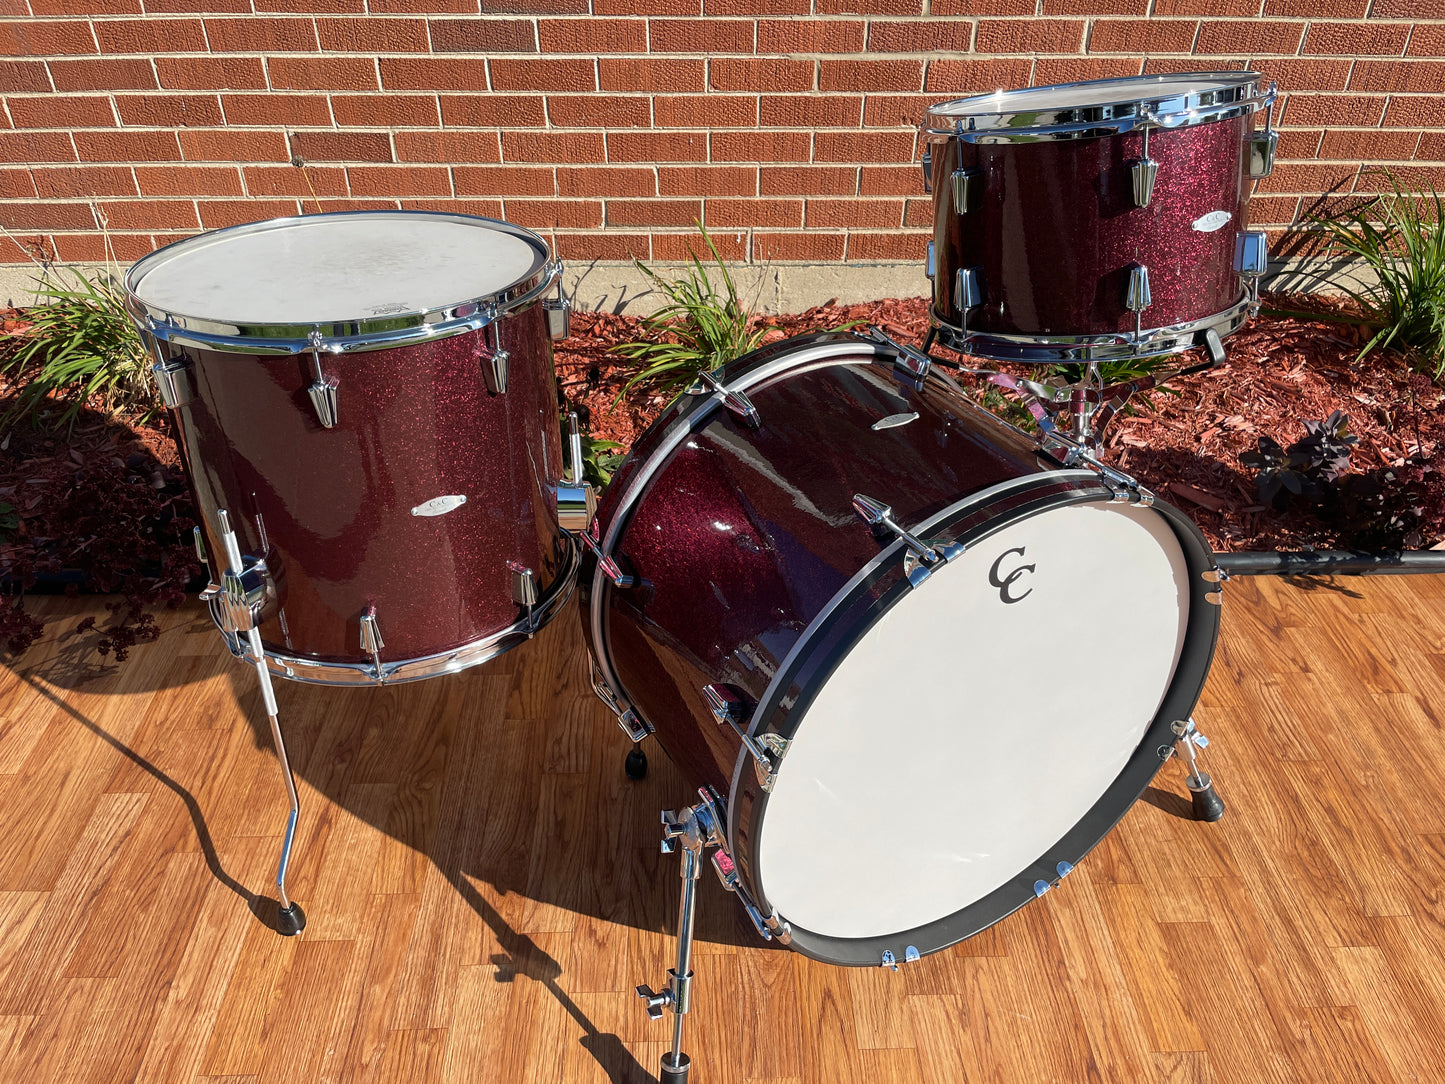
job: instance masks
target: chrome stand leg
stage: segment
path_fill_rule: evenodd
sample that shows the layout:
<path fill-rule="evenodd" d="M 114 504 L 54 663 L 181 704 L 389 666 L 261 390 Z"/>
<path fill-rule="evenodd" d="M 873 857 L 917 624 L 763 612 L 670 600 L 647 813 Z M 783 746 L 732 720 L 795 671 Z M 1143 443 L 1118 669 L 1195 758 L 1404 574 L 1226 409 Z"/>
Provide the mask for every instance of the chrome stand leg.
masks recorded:
<path fill-rule="evenodd" d="M 238 636 L 244 632 L 249 657 L 256 670 L 280 767 L 290 802 L 290 809 L 276 879 L 280 904 L 277 929 L 282 935 L 293 936 L 304 928 L 307 919 L 300 905 L 289 899 L 285 884 L 299 813 L 299 799 L 280 726 L 273 684 L 265 660 L 263 643 L 255 621 L 262 604 L 255 585 L 247 580 L 252 571 L 243 559 L 226 510 L 220 509 L 217 513 L 219 532 L 225 548 L 229 571 L 223 578 L 223 595 L 227 619 Z"/>
<path fill-rule="evenodd" d="M 280 906 L 278 914 L 278 932 L 285 936 L 292 936 L 304 929 L 307 918 L 299 904 L 289 899 L 285 883 L 299 815 L 299 798 L 278 718 L 273 686 L 265 662 L 258 630 L 252 629 L 249 634 L 252 658 L 257 670 L 267 711 L 271 733 L 283 779 L 288 795 L 290 807 L 276 878 Z"/>
<path fill-rule="evenodd" d="M 1170 726 L 1177 738 L 1176 747 L 1188 763 L 1188 774 L 1185 781 L 1191 795 L 1194 817 L 1198 820 L 1215 823 L 1224 816 L 1225 806 L 1221 798 L 1215 793 L 1210 775 L 1200 770 L 1197 761 L 1197 751 L 1208 746 L 1208 739 L 1198 731 L 1192 719 L 1184 721 L 1176 721 Z"/>
<path fill-rule="evenodd" d="M 677 961 L 676 966 L 669 974 L 669 987 L 675 994 L 672 1050 L 663 1056 L 661 1063 L 661 1084 L 685 1084 L 691 1060 L 682 1051 L 682 1037 L 685 1013 L 690 1009 L 690 989 L 693 976 L 691 961 L 697 885 L 700 875 L 701 845 L 694 848 L 686 845 L 682 857 L 682 889 L 679 903 Z"/>
<path fill-rule="evenodd" d="M 666 1009 L 674 1013 L 672 1049 L 661 1058 L 660 1084 L 686 1084 L 690 1067 L 690 1058 L 682 1052 L 683 1017 L 690 1010 L 691 986 L 694 977 L 691 966 L 696 894 L 704 848 L 716 840 L 716 826 L 705 807 L 693 807 L 683 811 L 681 815 L 665 810 L 661 816 L 664 830 L 663 853 L 670 853 L 680 845 L 682 849 L 682 891 L 679 905 L 676 967 L 668 971 L 668 983 L 661 992 L 655 992 L 647 985 L 637 986 L 636 993 L 645 1001 L 649 1018 L 660 1019 Z"/>

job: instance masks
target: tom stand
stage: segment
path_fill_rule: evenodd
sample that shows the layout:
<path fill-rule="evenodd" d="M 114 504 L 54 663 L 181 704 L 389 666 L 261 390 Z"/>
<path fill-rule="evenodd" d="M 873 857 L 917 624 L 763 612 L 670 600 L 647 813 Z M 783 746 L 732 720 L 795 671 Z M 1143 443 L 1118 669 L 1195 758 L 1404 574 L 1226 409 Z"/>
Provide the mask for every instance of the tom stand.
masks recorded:
<path fill-rule="evenodd" d="M 707 785 L 698 790 L 699 803 L 678 813 L 670 810 L 662 813 L 664 855 L 682 848 L 682 892 L 679 907 L 677 961 L 662 992 L 655 992 L 647 985 L 636 986 L 636 992 L 645 1002 L 649 1017 L 656 1020 L 668 1009 L 675 1013 L 672 1049 L 661 1057 L 661 1084 L 686 1084 L 690 1060 L 681 1050 L 683 1016 L 690 1010 L 692 978 L 691 962 L 696 891 L 703 855 L 710 846 L 715 848 L 710 859 L 723 888 L 736 896 L 762 940 L 790 944 L 792 931 L 785 920 L 773 912 L 765 917 L 741 881 L 727 849 L 726 833 L 727 815 L 723 797 Z"/>
<path fill-rule="evenodd" d="M 269 582 L 263 561 L 243 558 L 226 509 L 217 509 L 218 531 L 224 547 L 228 569 L 223 574 L 219 593 L 220 611 L 228 631 L 243 645 L 256 671 L 269 722 L 272 737 L 290 803 L 290 809 L 276 879 L 279 897 L 278 932 L 286 936 L 293 936 L 304 928 L 306 920 L 302 907 L 288 898 L 285 883 L 299 812 L 299 799 L 278 719 L 278 709 L 258 626 L 261 612 L 267 598 Z"/>
<path fill-rule="evenodd" d="M 681 848 L 682 891 L 679 905 L 676 967 L 668 971 L 668 982 L 661 992 L 654 992 L 648 985 L 639 985 L 635 991 L 645 1002 L 650 1019 L 660 1019 L 666 1009 L 674 1013 L 672 1049 L 662 1055 L 660 1084 L 686 1084 L 691 1060 L 681 1049 L 684 1017 L 690 1008 L 693 975 L 691 963 L 696 894 L 704 848 L 719 839 L 719 826 L 708 804 L 701 803 L 677 813 L 669 810 L 662 813 L 663 836 L 662 851 L 665 855 Z"/>
<path fill-rule="evenodd" d="M 1034 417 L 1042 432 L 1060 431 L 1091 456 L 1097 452 L 1105 426 L 1133 395 L 1155 388 L 1177 378 L 1220 367 L 1227 359 L 1221 336 L 1211 327 L 1197 335 L 1195 347 L 1204 351 L 1208 360 L 1146 374 L 1129 381 L 1106 386 L 1100 372 L 1101 359 L 1054 363 L 1080 365 L 1084 370 L 1079 380 L 1070 383 L 1057 375 L 1045 383 L 993 370 L 970 368 L 935 356 L 930 352 L 936 340 L 937 328 L 930 328 L 920 350 L 898 343 L 877 327 L 868 327 L 868 335 L 910 357 L 909 370 L 926 372 L 928 363 L 936 361 L 956 372 L 985 377 L 989 382 L 1014 393 Z M 1123 362 L 1146 360 L 1141 356 L 1118 358 Z"/>

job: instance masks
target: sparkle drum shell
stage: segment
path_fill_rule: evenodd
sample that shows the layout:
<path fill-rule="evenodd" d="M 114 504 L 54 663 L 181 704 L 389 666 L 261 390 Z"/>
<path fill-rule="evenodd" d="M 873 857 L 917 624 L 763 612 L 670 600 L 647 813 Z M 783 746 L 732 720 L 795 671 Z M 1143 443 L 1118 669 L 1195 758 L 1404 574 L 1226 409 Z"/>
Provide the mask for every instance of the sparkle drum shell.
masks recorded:
<path fill-rule="evenodd" d="M 653 726 L 658 741 L 689 777 L 727 797 L 727 847 L 747 896 L 791 926 L 791 946 L 830 963 L 877 966 L 884 953 L 933 952 L 989 926 L 1026 902 L 1093 846 L 1142 792 L 1174 740 L 1168 724 L 1192 711 L 1212 659 L 1219 611 L 1204 600 L 1212 554 L 1195 528 L 1172 507 L 1111 503 L 1115 493 L 1089 471 L 1063 470 L 1029 438 L 981 411 L 937 370 L 920 382 L 895 368 L 892 348 L 857 335 L 831 334 L 790 340 L 754 353 L 717 374 L 757 408 L 756 429 L 713 395 L 684 396 L 639 441 L 603 497 L 593 536 L 637 585 L 617 588 L 589 554 L 582 563 L 583 622 L 599 670 L 619 704 Z M 863 523 L 852 506 L 859 492 L 891 505 L 894 521 L 932 544 L 960 543 L 966 549 L 914 586 L 906 544 Z M 726 685 L 748 710 L 748 734 L 782 743 L 768 786 L 732 726 L 720 725 L 702 692 L 705 685 Z"/>
<path fill-rule="evenodd" d="M 944 344 L 965 353 L 1002 359 L 1043 362 L 1170 353 L 1196 346 L 1206 329 L 1229 335 L 1247 319 L 1253 284 L 1237 263 L 1237 240 L 1246 229 L 1252 177 L 1265 168 L 1255 158 L 1254 114 L 1273 102 L 1273 90 L 1260 94 L 1259 76 L 1244 71 L 1133 77 L 1003 92 L 934 105 L 924 121 L 925 171 L 934 200 L 933 319 Z M 1146 268 L 1148 305 L 1131 309 L 1131 277 Z M 1147 184 L 1141 173 L 1146 162 L 1154 165 Z"/>
<path fill-rule="evenodd" d="M 126 278 L 129 306 L 155 351 L 204 531 L 213 584 L 225 566 L 215 511 L 226 508 L 243 552 L 264 559 L 272 593 L 260 627 L 270 667 L 277 675 L 319 684 L 362 684 L 423 678 L 482 662 L 526 638 L 563 604 L 575 580 L 575 546 L 556 521 L 556 486 L 562 472 L 547 293 L 560 273 L 541 238 L 521 228 L 485 219 L 418 212 L 364 212 L 275 220 L 208 234 L 169 246 L 136 263 Z M 373 609 L 381 639 L 380 664 L 362 644 L 361 618 Z M 507 354 L 505 390 L 489 389 L 485 366 L 500 351 Z M 536 598 L 530 606 L 518 601 L 513 584 L 519 568 L 531 571 Z M 334 425 L 312 397 L 318 381 L 335 389 Z"/>

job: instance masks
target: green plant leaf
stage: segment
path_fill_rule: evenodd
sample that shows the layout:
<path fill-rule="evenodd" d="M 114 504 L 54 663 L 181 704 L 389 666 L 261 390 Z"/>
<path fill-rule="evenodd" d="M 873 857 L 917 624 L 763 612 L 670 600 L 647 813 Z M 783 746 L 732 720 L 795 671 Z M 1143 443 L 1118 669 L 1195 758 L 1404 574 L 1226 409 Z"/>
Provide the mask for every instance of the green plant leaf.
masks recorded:
<path fill-rule="evenodd" d="M 1357 364 L 1374 352 L 1392 348 L 1402 351 L 1412 367 L 1438 381 L 1445 372 L 1445 208 L 1445 202 L 1433 188 L 1414 188 L 1403 185 L 1389 169 L 1372 169 L 1363 175 L 1386 178 L 1390 189 L 1356 207 L 1333 214 L 1312 215 L 1310 220 L 1325 232 L 1333 249 L 1362 264 L 1375 280 L 1357 289 L 1337 276 L 1329 281 L 1358 304 L 1368 324 L 1377 329 L 1357 354 Z"/>
<path fill-rule="evenodd" d="M 642 328 L 651 338 L 612 347 L 614 352 L 638 362 L 638 369 L 624 385 L 614 404 L 635 388 L 642 387 L 654 392 L 675 392 L 694 382 L 699 372 L 711 371 L 754 349 L 763 338 L 764 330 L 752 327 L 752 309 L 739 298 L 736 285 L 712 238 L 699 222 L 698 227 L 712 260 L 706 265 L 689 244 L 689 261 L 677 278 L 668 279 L 636 260 L 635 265 L 666 299 L 660 308 L 643 319 Z M 715 267 L 719 283 L 715 284 L 711 276 Z"/>
<path fill-rule="evenodd" d="M 38 422 L 52 396 L 66 407 L 57 415 L 45 417 L 52 427 L 72 426 L 87 402 L 98 395 L 111 411 L 142 412 L 147 418 L 156 408 L 155 392 L 149 374 L 150 356 L 124 305 L 123 291 L 105 276 L 92 279 L 73 267 L 60 269 L 75 281 L 72 287 L 45 274 L 37 281 L 36 294 L 48 300 L 27 310 L 26 317 L 31 323 L 20 346 L 0 367 L 8 376 L 24 378 L 24 383 L 0 424 L 5 426 L 27 416 Z"/>

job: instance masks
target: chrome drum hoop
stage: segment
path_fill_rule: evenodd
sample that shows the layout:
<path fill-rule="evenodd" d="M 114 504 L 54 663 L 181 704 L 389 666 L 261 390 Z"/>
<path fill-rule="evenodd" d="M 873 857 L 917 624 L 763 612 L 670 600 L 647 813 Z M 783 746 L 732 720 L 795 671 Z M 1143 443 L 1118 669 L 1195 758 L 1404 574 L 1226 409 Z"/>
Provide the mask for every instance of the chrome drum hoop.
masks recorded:
<path fill-rule="evenodd" d="M 1185 324 L 1146 329 L 1137 337 L 1128 332 L 1099 336 L 1046 336 L 969 332 L 945 321 L 934 308 L 930 308 L 930 323 L 937 330 L 939 343 L 960 354 L 998 360 L 1032 363 L 1080 362 L 1141 358 L 1180 353 L 1201 345 L 1197 338 L 1205 331 L 1214 330 L 1222 339 L 1239 330 L 1252 315 L 1256 302 L 1247 295 L 1229 309 Z"/>
<path fill-rule="evenodd" d="M 1195 80 L 1214 79 L 1224 85 L 1209 90 L 1187 94 L 1146 95 L 1123 101 L 1089 104 L 1051 109 L 1020 109 L 1010 112 L 947 113 L 943 110 L 973 100 L 982 102 L 997 95 L 981 95 L 938 104 L 927 110 L 921 132 L 928 143 L 954 138 L 973 143 L 1019 143 L 1103 137 L 1147 128 L 1172 129 L 1247 116 L 1272 107 L 1278 94 L 1273 83 L 1262 93 L 1257 89 L 1263 77 L 1256 72 L 1220 71 L 1160 74 L 1152 79 L 1162 87 L 1186 74 Z M 1002 92 L 1026 104 L 1030 95 L 1049 90 L 1128 83 L 1148 87 L 1150 76 L 1127 76 L 1111 79 L 1067 83 Z"/>
<path fill-rule="evenodd" d="M 562 567 L 546 592 L 541 595 L 530 616 L 496 633 L 443 653 L 394 662 L 382 662 L 380 676 L 371 662 L 332 662 L 296 657 L 273 651 L 266 651 L 266 666 L 275 677 L 307 684 L 335 686 L 374 686 L 400 684 L 454 673 L 489 661 L 528 639 L 542 628 L 563 609 L 573 593 L 580 557 L 578 543 L 564 530 L 565 559 Z M 221 629 L 229 648 L 237 658 L 247 658 L 243 649 Z"/>
<path fill-rule="evenodd" d="M 560 280 L 564 265 L 550 256 L 550 248 L 540 236 L 522 227 L 495 219 L 439 212 L 411 211 L 402 212 L 353 211 L 330 213 L 329 217 L 415 218 L 421 216 L 471 223 L 485 223 L 487 228 L 525 238 L 547 256 L 533 272 L 502 290 L 436 308 L 349 321 L 300 324 L 249 323 L 242 325 L 166 311 L 142 300 L 135 291 L 140 279 L 173 248 L 196 242 L 192 237 L 164 246 L 134 264 L 124 277 L 125 306 L 132 319 L 157 340 L 222 352 L 255 355 L 291 355 L 316 351 L 334 354 L 349 354 L 411 345 L 479 330 L 508 314 L 537 304 Z M 234 237 L 292 225 L 319 216 L 291 216 L 220 229 L 203 236 Z"/>

